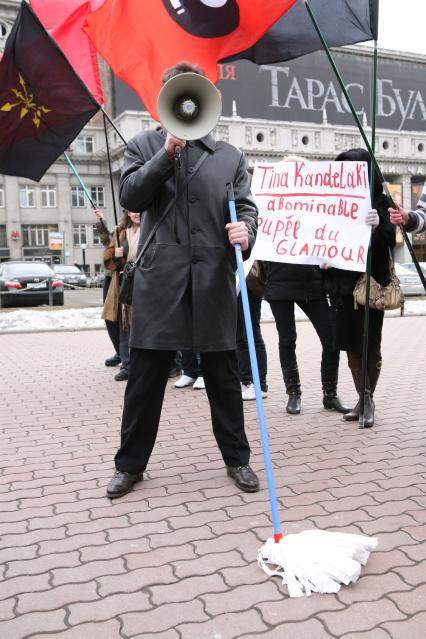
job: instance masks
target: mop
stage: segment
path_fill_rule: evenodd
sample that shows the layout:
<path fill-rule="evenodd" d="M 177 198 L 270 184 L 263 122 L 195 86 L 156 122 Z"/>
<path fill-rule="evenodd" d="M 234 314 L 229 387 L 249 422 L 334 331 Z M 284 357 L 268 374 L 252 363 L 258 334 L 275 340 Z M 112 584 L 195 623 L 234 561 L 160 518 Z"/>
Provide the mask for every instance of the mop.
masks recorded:
<path fill-rule="evenodd" d="M 241 248 L 239 244 L 234 245 L 238 270 L 239 283 L 255 393 L 260 432 L 274 533 L 258 551 L 257 560 L 259 565 L 268 576 L 278 575 L 287 586 L 290 597 L 299 597 L 313 593 L 337 593 L 342 584 L 347 585 L 356 581 L 360 575 L 361 567 L 366 564 L 371 551 L 377 547 L 377 539 L 360 535 L 311 529 L 300 533 L 283 535 L 280 524 L 274 478 L 268 440 L 253 334 Z M 235 199 L 232 184 L 227 183 L 228 202 L 231 222 L 237 222 Z"/>

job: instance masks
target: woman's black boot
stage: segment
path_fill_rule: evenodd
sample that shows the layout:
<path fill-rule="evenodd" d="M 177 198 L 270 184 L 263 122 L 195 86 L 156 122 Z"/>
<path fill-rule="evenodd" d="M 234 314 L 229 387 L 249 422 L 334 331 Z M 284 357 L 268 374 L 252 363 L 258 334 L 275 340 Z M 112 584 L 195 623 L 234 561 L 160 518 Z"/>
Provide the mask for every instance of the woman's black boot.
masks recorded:
<path fill-rule="evenodd" d="M 297 367 L 292 369 L 284 373 L 284 380 L 288 396 L 288 400 L 286 409 L 287 413 L 292 414 L 300 414 L 301 410 L 301 390 L 299 374 Z"/>
<path fill-rule="evenodd" d="M 340 399 L 337 394 L 338 375 L 340 354 L 339 352 L 330 348 L 323 348 L 321 363 L 321 376 L 323 395 L 323 406 L 328 410 L 334 410 L 344 414 L 349 412 L 350 408 L 342 404 Z"/>
<path fill-rule="evenodd" d="M 289 395 L 286 409 L 287 413 L 292 414 L 300 414 L 301 410 L 301 394 L 292 392 L 287 395 Z"/>
<path fill-rule="evenodd" d="M 375 405 L 373 395 L 380 375 L 382 364 L 382 360 L 380 352 L 368 352 L 367 361 L 367 372 L 364 399 L 364 409 L 363 420 L 359 420 L 360 428 L 368 428 L 374 426 L 375 416 Z"/>
<path fill-rule="evenodd" d="M 358 399 L 358 401 L 354 408 L 345 414 L 343 416 L 343 420 L 346 421 L 358 421 L 359 417 L 359 406 L 360 402 Z"/>
<path fill-rule="evenodd" d="M 334 382 L 323 382 L 323 407 L 329 410 L 333 410 L 345 414 L 350 412 L 350 408 L 342 404 L 342 403 L 336 392 L 337 380 Z"/>
<path fill-rule="evenodd" d="M 374 424 L 375 410 L 375 406 L 373 398 L 370 392 L 366 391 L 364 395 L 364 409 L 363 420 L 359 419 L 359 428 L 368 428 L 373 426 Z"/>

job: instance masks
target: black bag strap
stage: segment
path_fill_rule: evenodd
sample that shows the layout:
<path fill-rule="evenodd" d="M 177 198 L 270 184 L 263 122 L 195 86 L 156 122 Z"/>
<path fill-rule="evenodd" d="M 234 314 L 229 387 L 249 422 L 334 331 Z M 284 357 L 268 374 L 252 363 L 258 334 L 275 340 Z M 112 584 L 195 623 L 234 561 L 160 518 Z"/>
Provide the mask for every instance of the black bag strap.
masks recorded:
<path fill-rule="evenodd" d="M 156 233 L 159 227 L 182 194 L 189 183 L 198 171 L 202 164 L 209 154 L 209 152 L 205 151 L 198 160 L 192 172 L 187 175 L 181 187 L 180 191 L 176 194 L 152 229 L 135 260 L 132 265 L 136 268 Z"/>

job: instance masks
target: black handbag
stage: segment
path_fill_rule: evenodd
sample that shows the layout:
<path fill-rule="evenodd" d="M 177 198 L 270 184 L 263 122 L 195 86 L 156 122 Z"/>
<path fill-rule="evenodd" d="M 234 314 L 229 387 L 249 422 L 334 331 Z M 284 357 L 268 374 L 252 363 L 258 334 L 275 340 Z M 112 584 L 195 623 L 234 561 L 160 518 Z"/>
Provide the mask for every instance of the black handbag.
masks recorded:
<path fill-rule="evenodd" d="M 180 191 L 176 194 L 150 232 L 135 261 L 126 263 L 121 275 L 121 281 L 119 295 L 119 300 L 120 304 L 128 306 L 132 304 L 134 277 L 136 269 L 139 263 L 156 233 L 159 227 L 169 212 L 173 207 L 199 169 L 209 153 L 206 150 L 201 156 L 194 168 L 193 172 L 187 175 L 181 187 Z"/>
<path fill-rule="evenodd" d="M 119 295 L 119 300 L 120 304 L 130 306 L 132 302 L 133 289 L 134 271 L 138 265 L 134 262 L 130 262 L 125 264 L 123 271 L 121 274 L 121 281 Z"/>

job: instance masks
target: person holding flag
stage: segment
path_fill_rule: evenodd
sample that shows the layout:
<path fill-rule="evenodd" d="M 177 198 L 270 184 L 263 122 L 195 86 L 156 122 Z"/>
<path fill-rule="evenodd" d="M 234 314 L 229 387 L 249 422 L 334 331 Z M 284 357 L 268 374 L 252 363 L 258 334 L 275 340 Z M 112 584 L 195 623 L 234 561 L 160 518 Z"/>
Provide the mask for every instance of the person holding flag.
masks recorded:
<path fill-rule="evenodd" d="M 392 224 L 397 225 L 402 224 L 407 232 L 414 233 L 414 234 L 423 233 L 426 231 L 426 183 L 425 181 L 420 199 L 417 204 L 416 210 L 408 212 L 402 207 L 398 205 L 394 208 L 389 208 L 388 210 Z"/>
<path fill-rule="evenodd" d="M 354 307 L 353 290 L 360 277 L 360 272 L 331 268 L 325 271 L 325 284 L 332 303 L 336 349 L 347 351 L 348 363 L 358 395 L 362 393 L 362 355 L 364 320 L 364 306 Z M 389 220 L 387 213 L 388 198 L 383 194 L 383 187 L 375 171 L 373 179 L 374 185 L 373 209 L 366 216 L 365 223 L 372 227 L 371 246 L 372 265 L 371 276 L 382 286 L 388 285 L 391 279 L 391 266 L 392 254 L 395 244 L 395 230 Z M 373 396 L 382 368 L 382 359 L 381 348 L 384 310 L 369 308 L 369 321 L 366 383 L 364 397 L 364 427 L 373 427 L 375 418 L 375 405 Z M 365 161 L 368 165 L 371 177 L 371 161 L 369 153 L 363 149 L 350 149 L 339 154 L 335 161 Z M 360 398 L 352 410 L 343 415 L 344 421 L 358 421 L 360 416 Z"/>

